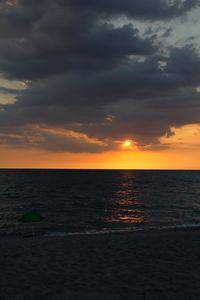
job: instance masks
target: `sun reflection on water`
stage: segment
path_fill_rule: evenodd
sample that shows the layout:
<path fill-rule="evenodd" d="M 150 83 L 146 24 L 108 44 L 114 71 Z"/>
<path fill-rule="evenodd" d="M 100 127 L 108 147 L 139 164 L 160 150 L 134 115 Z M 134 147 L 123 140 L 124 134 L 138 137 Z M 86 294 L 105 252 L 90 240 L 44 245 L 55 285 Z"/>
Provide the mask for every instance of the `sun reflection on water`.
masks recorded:
<path fill-rule="evenodd" d="M 113 215 L 110 216 L 105 218 L 105 221 L 111 223 L 119 223 L 117 222 L 126 223 L 135 223 L 133 224 L 142 223 L 144 221 L 144 217 L 138 215 L 139 211 L 135 210 L 136 211 L 132 210 L 131 214 L 126 214 L 126 212 L 125 211 L 123 215 L 121 210 L 118 215 L 118 213 L 114 212 L 113 211 Z"/>
<path fill-rule="evenodd" d="M 140 224 L 144 222 L 144 212 L 141 208 L 142 206 L 142 202 L 139 198 L 139 193 L 137 189 L 137 186 L 134 179 L 134 173 L 129 171 L 123 171 L 120 175 L 118 186 L 113 194 L 112 201 L 112 209 L 106 211 L 106 215 L 105 216 L 104 221 L 108 223 L 114 223 L 125 224 L 129 223 Z"/>

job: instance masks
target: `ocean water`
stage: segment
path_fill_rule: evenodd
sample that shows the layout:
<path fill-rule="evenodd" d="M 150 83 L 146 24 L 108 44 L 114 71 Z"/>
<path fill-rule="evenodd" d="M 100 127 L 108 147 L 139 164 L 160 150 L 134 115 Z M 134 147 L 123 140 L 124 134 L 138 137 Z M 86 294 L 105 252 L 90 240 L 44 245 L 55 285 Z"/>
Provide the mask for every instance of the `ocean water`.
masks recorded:
<path fill-rule="evenodd" d="M 200 226 L 200 171 L 136 171 L 122 170 L 117 171 L 91 170 L 1 170 L 0 171 L 0 236 L 14 236 L 18 235 L 27 236 L 31 234 L 31 224 L 21 224 L 17 219 L 28 211 L 38 211 L 44 218 L 42 222 L 33 224 L 36 235 L 62 236 L 73 234 L 96 234 L 141 230 Z"/>

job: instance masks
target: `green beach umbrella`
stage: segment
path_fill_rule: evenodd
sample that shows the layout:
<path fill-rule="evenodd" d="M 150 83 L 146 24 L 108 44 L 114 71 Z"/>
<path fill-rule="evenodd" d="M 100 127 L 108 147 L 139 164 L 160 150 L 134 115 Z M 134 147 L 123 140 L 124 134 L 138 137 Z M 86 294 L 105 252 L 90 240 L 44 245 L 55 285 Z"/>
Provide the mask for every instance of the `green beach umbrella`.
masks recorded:
<path fill-rule="evenodd" d="M 38 212 L 33 212 L 35 211 L 26 213 L 18 219 L 19 222 L 24 223 L 31 223 L 32 225 L 32 234 L 34 237 L 34 228 L 33 223 L 40 222 L 44 219 L 43 218 Z"/>

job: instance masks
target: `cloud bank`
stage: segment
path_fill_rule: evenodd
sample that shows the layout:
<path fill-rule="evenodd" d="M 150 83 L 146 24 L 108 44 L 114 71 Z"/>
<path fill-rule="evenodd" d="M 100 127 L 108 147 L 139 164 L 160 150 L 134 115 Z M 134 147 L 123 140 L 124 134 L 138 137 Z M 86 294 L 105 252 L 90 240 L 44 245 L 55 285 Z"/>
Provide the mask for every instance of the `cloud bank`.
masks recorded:
<path fill-rule="evenodd" d="M 83 1 L 73 0 L 40 0 L 36 1 L 26 0 L 2 1 L 0 3 L 0 73 L 3 78 L 10 81 L 10 87 L 0 86 L 0 94 L 15 95 L 16 103 L 0 104 L 0 142 L 18 147 L 32 148 L 36 147 L 54 151 L 79 152 L 98 152 L 116 149 L 117 142 L 126 138 L 133 138 L 142 148 L 160 147 L 159 138 L 164 135 L 171 136 L 171 128 L 200 122 L 200 95 L 198 87 L 200 83 L 200 57 L 198 45 L 194 37 L 188 44 L 188 36 L 185 37 L 185 43 L 181 43 L 171 35 L 174 29 L 169 26 L 168 20 L 180 22 L 180 17 L 185 17 L 199 7 L 199 0 L 147 0 L 105 0 L 100 1 L 90 0 Z M 23 89 L 12 88 L 12 81 L 18 81 L 25 85 Z"/>

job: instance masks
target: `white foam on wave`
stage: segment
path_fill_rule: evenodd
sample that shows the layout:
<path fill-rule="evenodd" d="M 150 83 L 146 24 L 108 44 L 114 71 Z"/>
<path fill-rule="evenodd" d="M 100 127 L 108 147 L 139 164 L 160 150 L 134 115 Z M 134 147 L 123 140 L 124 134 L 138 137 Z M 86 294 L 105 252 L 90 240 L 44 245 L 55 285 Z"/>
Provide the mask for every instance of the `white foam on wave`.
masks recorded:
<path fill-rule="evenodd" d="M 140 228 L 112 229 L 105 228 L 101 230 L 91 230 L 79 232 L 51 232 L 44 235 L 47 237 L 59 237 L 78 236 L 97 235 L 101 235 L 123 233 L 128 233 L 142 231 L 153 231 L 151 230 L 159 231 L 166 230 L 181 229 L 200 228 L 200 223 L 195 223 L 197 224 L 190 224 L 170 225 L 164 225 L 159 227 L 155 226 L 148 227 L 144 228 Z"/>

